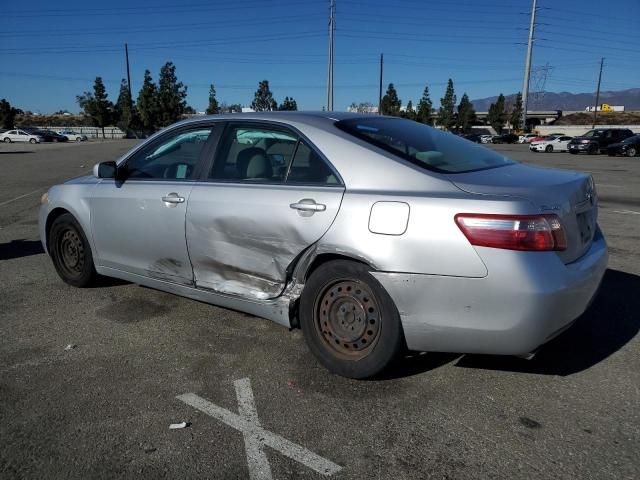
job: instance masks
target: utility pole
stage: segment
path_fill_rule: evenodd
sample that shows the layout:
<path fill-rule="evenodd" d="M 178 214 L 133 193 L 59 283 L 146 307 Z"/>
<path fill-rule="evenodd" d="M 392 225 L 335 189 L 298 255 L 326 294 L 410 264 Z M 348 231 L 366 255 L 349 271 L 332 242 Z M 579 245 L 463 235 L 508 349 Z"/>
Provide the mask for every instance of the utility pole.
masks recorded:
<path fill-rule="evenodd" d="M 127 82 L 130 100 L 130 108 L 133 108 L 133 103 L 131 87 L 130 73 L 130 69 L 128 51 L 128 46 L 126 42 L 125 45 L 125 54 L 126 62 L 127 78 Z"/>
<path fill-rule="evenodd" d="M 327 111 L 333 111 L 333 78 L 334 56 L 334 13 L 335 7 L 334 0 L 330 0 L 330 7 L 329 30 L 329 55 L 328 74 L 327 97 Z"/>
<path fill-rule="evenodd" d="M 522 92 L 523 104 L 522 123 L 523 129 L 526 129 L 526 124 L 528 103 L 529 83 L 531 71 L 531 61 L 535 23 L 536 9 L 536 0 L 533 0 L 528 42 L 523 84 Z"/>
<path fill-rule="evenodd" d="M 380 59 L 380 68 L 379 89 L 379 97 L 378 114 L 382 116 L 382 100 L 383 78 L 383 55 L 381 52 Z"/>
<path fill-rule="evenodd" d="M 593 124 L 592 128 L 595 128 L 597 119 L 597 112 L 599 100 L 600 91 L 602 74 L 604 58 L 603 56 L 601 59 L 600 65 L 599 78 L 598 80 L 596 96 L 594 112 Z"/>

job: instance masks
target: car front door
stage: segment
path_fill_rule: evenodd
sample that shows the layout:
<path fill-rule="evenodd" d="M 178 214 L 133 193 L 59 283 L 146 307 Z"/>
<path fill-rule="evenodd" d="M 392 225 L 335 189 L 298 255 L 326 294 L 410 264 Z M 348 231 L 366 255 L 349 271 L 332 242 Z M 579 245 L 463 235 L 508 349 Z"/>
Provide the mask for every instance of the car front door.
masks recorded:
<path fill-rule="evenodd" d="M 215 128 L 211 123 L 175 129 L 159 137 L 134 153 L 118 166 L 118 175 L 116 179 L 104 179 L 96 186 L 91 199 L 91 225 L 98 265 L 147 277 L 189 285 L 193 285 L 193 273 L 189 258 L 185 237 L 185 217 L 187 201 L 192 188 L 198 163 L 213 140 Z"/>
<path fill-rule="evenodd" d="M 343 196 L 344 186 L 335 170 L 314 146 L 300 134 L 285 126 L 264 123 L 258 124 L 231 122 L 226 128 L 206 178 L 195 184 L 188 203 L 186 227 L 187 242 L 197 287 L 255 300 L 275 298 L 281 294 L 286 284 L 289 268 L 297 257 L 327 231 L 336 216 Z"/>

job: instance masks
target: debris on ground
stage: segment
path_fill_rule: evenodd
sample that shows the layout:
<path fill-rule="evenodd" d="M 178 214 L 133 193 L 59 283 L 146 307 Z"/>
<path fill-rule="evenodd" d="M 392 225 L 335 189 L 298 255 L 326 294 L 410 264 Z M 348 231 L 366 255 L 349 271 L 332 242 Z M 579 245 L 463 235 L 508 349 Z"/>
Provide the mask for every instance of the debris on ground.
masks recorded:
<path fill-rule="evenodd" d="M 78 346 L 74 344 L 68 344 L 64 349 L 65 351 L 69 351 L 76 348 Z"/>
<path fill-rule="evenodd" d="M 178 423 L 170 424 L 169 429 L 182 429 L 187 427 L 191 424 L 187 422 L 181 422 L 183 423 Z"/>

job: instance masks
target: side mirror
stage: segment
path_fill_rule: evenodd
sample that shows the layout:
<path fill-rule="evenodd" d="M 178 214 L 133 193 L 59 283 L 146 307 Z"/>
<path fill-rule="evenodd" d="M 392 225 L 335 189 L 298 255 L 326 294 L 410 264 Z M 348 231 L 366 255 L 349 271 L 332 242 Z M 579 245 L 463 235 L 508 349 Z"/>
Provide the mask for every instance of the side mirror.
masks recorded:
<path fill-rule="evenodd" d="M 112 161 L 108 161 L 106 162 L 102 162 L 94 165 L 93 170 L 93 175 L 98 178 L 116 178 L 117 171 L 117 167 L 116 162 Z"/>

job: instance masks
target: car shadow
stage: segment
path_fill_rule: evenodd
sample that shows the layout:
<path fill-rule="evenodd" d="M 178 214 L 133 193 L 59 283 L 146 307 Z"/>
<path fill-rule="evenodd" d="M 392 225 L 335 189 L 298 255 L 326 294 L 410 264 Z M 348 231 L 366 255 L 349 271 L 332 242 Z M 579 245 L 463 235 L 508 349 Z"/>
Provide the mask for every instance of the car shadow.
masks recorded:
<path fill-rule="evenodd" d="M 35 153 L 35 151 L 0 151 L 0 155 L 7 154 L 12 154 L 10 155 L 19 154 L 28 154 Z"/>
<path fill-rule="evenodd" d="M 44 253 L 44 250 L 40 241 L 36 241 L 21 239 L 17 240 L 12 240 L 9 242 L 0 244 L 0 260 L 6 260 L 31 256 Z"/>
<path fill-rule="evenodd" d="M 635 337 L 640 329 L 640 276 L 616 270 L 607 269 L 600 290 L 593 303 L 571 328 L 540 348 L 535 357 L 530 360 L 509 356 L 442 354 L 429 353 L 407 356 L 399 360 L 383 377 L 387 379 L 410 376 L 431 370 L 457 359 L 455 367 L 563 376 L 567 376 L 586 370 L 604 360 L 619 350 Z"/>

